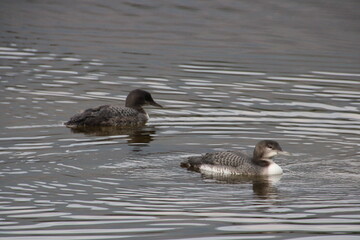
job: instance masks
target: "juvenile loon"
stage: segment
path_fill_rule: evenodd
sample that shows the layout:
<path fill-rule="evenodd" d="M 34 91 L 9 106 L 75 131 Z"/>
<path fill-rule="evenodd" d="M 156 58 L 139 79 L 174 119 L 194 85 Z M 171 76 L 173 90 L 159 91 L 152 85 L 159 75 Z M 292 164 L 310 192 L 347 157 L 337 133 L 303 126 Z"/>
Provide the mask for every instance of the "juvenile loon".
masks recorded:
<path fill-rule="evenodd" d="M 71 117 L 69 121 L 65 122 L 64 125 L 71 128 L 90 126 L 131 126 L 142 125 L 146 123 L 149 118 L 148 115 L 142 107 L 147 104 L 163 108 L 162 106 L 154 101 L 150 93 L 146 91 L 139 89 L 135 89 L 129 93 L 126 99 L 125 107 L 108 105 L 104 105 L 93 108 L 89 108 Z"/>
<path fill-rule="evenodd" d="M 279 154 L 288 155 L 289 153 L 283 151 L 278 142 L 270 140 L 264 140 L 257 143 L 253 152 L 253 156 L 251 157 L 244 153 L 239 151 L 232 151 L 208 153 L 201 156 L 190 157 L 179 165 L 182 167 L 205 174 L 230 175 L 262 176 L 282 174 L 283 172 L 280 166 L 275 163 L 272 159 L 275 156 Z"/>

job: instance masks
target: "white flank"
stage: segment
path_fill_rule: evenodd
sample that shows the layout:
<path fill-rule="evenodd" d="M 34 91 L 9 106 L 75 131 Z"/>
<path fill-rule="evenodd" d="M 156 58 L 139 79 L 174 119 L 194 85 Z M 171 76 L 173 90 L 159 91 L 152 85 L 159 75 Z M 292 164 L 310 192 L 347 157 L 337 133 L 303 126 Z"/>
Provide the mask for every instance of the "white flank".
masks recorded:
<path fill-rule="evenodd" d="M 220 166 L 216 166 L 207 164 L 202 164 L 199 169 L 201 173 L 211 175 L 232 175 L 236 174 L 236 172 L 231 170 L 229 167 Z"/>

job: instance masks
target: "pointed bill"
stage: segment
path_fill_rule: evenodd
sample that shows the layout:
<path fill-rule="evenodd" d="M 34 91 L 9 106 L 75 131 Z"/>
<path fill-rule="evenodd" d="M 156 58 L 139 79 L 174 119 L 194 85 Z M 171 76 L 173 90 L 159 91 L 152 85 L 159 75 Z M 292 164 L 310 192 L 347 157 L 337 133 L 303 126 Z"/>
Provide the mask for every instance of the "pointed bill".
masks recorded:
<path fill-rule="evenodd" d="M 278 155 L 291 156 L 292 154 L 286 151 L 278 151 Z"/>
<path fill-rule="evenodd" d="M 163 108 L 163 106 L 159 104 L 154 101 L 152 101 L 147 103 L 151 104 L 149 105 L 156 106 L 162 108 Z"/>

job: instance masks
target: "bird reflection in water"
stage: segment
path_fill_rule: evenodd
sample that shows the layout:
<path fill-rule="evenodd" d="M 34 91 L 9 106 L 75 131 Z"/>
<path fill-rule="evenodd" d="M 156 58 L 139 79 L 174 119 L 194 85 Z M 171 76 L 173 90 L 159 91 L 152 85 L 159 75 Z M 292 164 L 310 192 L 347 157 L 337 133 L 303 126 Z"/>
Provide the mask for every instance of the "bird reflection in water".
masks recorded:
<path fill-rule="evenodd" d="M 134 128 L 130 128 L 109 127 L 103 127 L 99 126 L 95 127 L 79 127 L 69 129 L 74 133 L 80 133 L 91 136 L 104 136 L 127 135 L 126 139 L 129 146 L 135 146 L 134 151 L 140 151 L 140 148 L 137 148 L 137 146 L 141 147 L 142 146 L 148 146 L 148 142 L 149 143 L 154 140 L 154 136 L 156 132 L 155 127 L 149 126 L 145 126 Z"/>
<path fill-rule="evenodd" d="M 202 174 L 203 179 L 212 179 L 219 183 L 232 184 L 252 184 L 253 191 L 256 196 L 262 199 L 266 199 L 275 198 L 277 195 L 277 189 L 275 185 L 280 181 L 282 175 L 259 176 L 250 176 L 232 175 L 210 174 L 212 175 L 206 174 Z"/>

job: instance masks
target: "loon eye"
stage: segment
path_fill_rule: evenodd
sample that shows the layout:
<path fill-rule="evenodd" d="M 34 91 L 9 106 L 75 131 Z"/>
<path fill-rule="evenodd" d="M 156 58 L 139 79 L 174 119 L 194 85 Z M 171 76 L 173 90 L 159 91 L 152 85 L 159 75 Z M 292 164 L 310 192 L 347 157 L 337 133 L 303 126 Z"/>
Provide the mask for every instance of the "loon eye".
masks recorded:
<path fill-rule="evenodd" d="M 269 145 L 266 146 L 271 149 L 273 148 L 273 146 L 269 144 Z"/>

